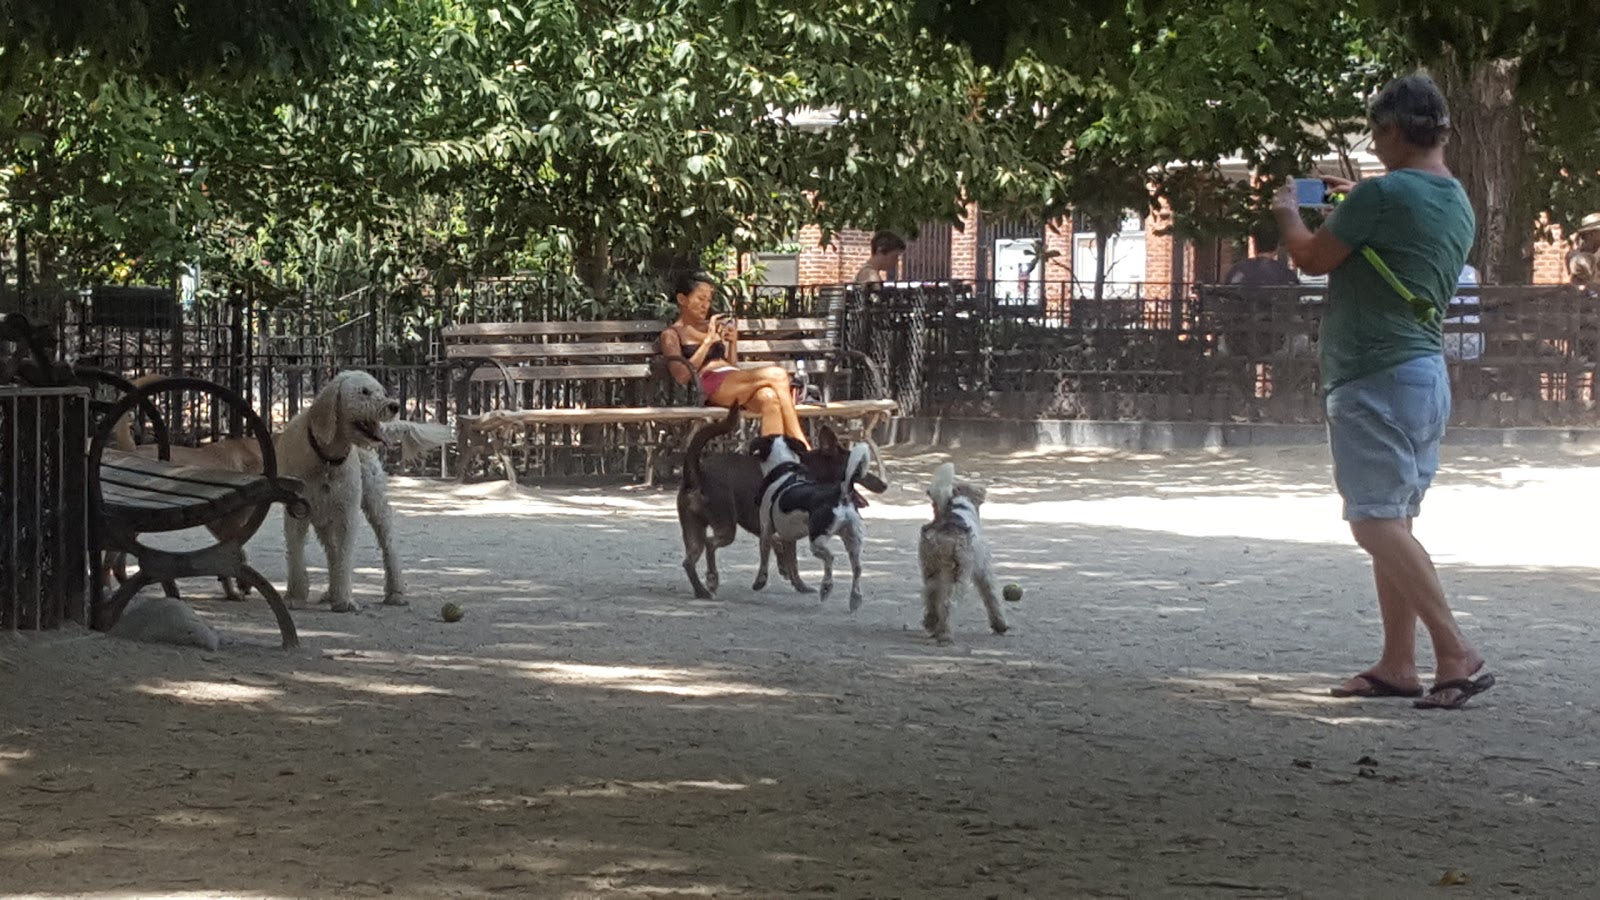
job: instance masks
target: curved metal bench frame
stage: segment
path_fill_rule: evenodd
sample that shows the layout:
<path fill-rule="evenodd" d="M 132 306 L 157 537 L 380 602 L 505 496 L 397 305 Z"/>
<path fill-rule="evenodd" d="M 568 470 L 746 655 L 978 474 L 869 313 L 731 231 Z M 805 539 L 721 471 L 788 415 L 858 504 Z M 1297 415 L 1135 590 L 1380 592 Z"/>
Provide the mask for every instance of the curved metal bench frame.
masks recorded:
<path fill-rule="evenodd" d="M 236 578 L 260 592 L 276 616 L 286 650 L 299 644 L 295 625 L 280 594 L 268 580 L 247 563 L 243 547 L 264 522 L 273 503 L 283 502 L 289 515 L 304 516 L 310 511 L 294 480 L 279 477 L 271 434 L 257 412 L 238 393 L 212 382 L 192 377 L 167 377 L 138 388 L 113 375 L 110 383 L 121 382 L 128 392 L 97 424 L 90 450 L 88 473 L 90 499 L 96 518 L 91 534 L 91 552 L 95 558 L 101 550 L 127 552 L 138 558 L 139 572 L 104 601 L 101 578 L 92 579 L 94 627 L 104 630 L 114 626 L 133 596 L 147 585 L 180 578 L 208 576 Z M 247 521 L 228 539 L 218 539 L 211 546 L 189 551 L 173 551 L 150 547 L 139 540 L 141 532 L 183 529 L 146 526 L 135 517 L 112 516 L 104 497 L 101 468 L 113 428 L 120 418 L 138 408 L 150 416 L 157 439 L 158 461 L 170 462 L 170 433 L 151 396 L 188 391 L 201 392 L 227 405 L 231 412 L 242 414 L 246 431 L 255 435 L 263 462 L 263 473 L 252 477 L 262 479 L 265 486 Z M 235 515 L 251 504 L 242 501 L 238 506 L 210 517 L 206 522 Z"/>

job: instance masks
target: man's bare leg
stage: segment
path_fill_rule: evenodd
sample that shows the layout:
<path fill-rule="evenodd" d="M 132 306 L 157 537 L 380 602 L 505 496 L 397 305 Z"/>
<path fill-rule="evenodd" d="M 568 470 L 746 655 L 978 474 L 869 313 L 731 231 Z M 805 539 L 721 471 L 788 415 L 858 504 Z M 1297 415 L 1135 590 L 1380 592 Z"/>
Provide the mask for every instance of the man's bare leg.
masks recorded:
<path fill-rule="evenodd" d="M 1391 640 L 1403 642 L 1408 618 L 1421 621 L 1431 636 L 1435 658 L 1435 684 L 1470 677 L 1483 667 L 1484 658 L 1465 638 L 1450 609 L 1436 571 L 1426 550 L 1411 534 L 1408 519 L 1368 519 L 1354 522 L 1350 526 L 1357 541 L 1373 558 L 1385 623 L 1385 659 L 1378 665 L 1403 664 L 1406 653 L 1397 650 L 1395 659 L 1389 659 Z M 1396 598 L 1388 605 L 1383 604 L 1385 592 Z M 1448 702 L 1452 697 L 1440 696 L 1438 700 Z M 1387 593 L 1383 589 L 1385 582 L 1391 588 Z M 1413 650 L 1411 664 L 1414 672 L 1415 662 Z M 1391 636 L 1391 615 L 1395 634 Z"/>

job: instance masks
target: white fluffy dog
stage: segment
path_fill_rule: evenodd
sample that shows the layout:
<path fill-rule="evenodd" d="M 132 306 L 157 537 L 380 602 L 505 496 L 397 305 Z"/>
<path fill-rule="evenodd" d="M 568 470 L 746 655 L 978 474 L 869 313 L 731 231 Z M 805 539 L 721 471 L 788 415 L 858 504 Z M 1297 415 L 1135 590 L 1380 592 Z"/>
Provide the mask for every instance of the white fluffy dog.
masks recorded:
<path fill-rule="evenodd" d="M 924 629 L 941 644 L 952 643 L 949 621 L 952 601 L 969 579 L 975 583 L 986 608 L 991 629 L 997 634 L 1004 634 L 1008 628 L 995 590 L 990 553 L 981 529 L 978 509 L 987 494 L 982 487 L 956 480 L 954 464 L 944 463 L 936 469 L 928 493 L 934 508 L 934 520 L 920 528 L 919 556 L 923 575 Z"/>
<path fill-rule="evenodd" d="M 276 442 L 280 473 L 302 480 L 310 511 L 308 518 L 285 517 L 288 582 L 286 601 L 291 608 L 304 608 L 309 598 L 309 582 L 304 555 L 307 528 L 314 528 L 327 557 L 330 584 L 323 598 L 334 611 L 346 612 L 360 609 L 352 595 L 353 551 L 359 516 L 364 514 L 380 545 L 385 573 L 384 604 L 406 605 L 405 592 L 398 558 L 393 545 L 391 512 L 386 493 L 386 473 L 376 448 L 399 441 L 408 455 L 450 442 L 453 431 L 447 426 L 396 420 L 400 406 L 374 377 L 363 371 L 345 371 L 335 376 L 318 394 L 311 406 L 296 415 Z"/>

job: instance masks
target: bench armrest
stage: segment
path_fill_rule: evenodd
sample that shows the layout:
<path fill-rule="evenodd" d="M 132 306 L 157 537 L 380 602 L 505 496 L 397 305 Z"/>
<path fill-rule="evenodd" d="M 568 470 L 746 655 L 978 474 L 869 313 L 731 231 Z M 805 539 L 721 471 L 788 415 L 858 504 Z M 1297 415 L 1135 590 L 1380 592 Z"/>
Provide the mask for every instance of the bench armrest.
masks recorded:
<path fill-rule="evenodd" d="M 873 360 L 864 351 L 841 347 L 836 349 L 834 355 L 835 363 L 847 361 L 854 367 L 858 365 L 866 370 L 870 378 L 872 388 L 871 392 L 877 395 L 866 399 L 889 399 L 887 392 L 887 382 L 882 376 L 882 372 Z"/>
<path fill-rule="evenodd" d="M 436 367 L 443 369 L 447 378 L 458 369 L 462 370 L 458 381 L 451 386 L 450 393 L 457 406 L 456 415 L 462 415 L 465 404 L 466 393 L 477 370 L 487 365 L 491 365 L 498 370 L 505 384 L 507 401 L 513 411 L 521 408 L 515 383 L 509 370 L 502 362 L 490 357 L 475 356 L 446 359 L 435 363 Z"/>
<path fill-rule="evenodd" d="M 106 412 L 109 417 L 106 421 L 114 423 L 123 415 L 109 416 L 110 411 L 117 407 L 117 401 L 95 400 L 94 389 L 107 386 L 116 389 L 118 400 L 137 394 L 137 390 L 129 379 L 106 369 L 78 365 L 74 370 L 75 379 L 79 385 L 91 389 L 90 409 Z M 164 460 L 169 458 L 170 437 L 165 418 L 151 399 L 148 392 L 144 392 L 135 403 L 149 418 L 152 429 L 155 433 L 160 458 Z M 101 422 L 96 420 L 95 427 L 97 431 Z"/>
<path fill-rule="evenodd" d="M 190 376 L 163 377 L 142 387 L 136 387 L 125 382 L 128 390 L 97 425 L 90 449 L 89 475 L 92 499 L 100 501 L 98 471 L 117 421 L 138 407 L 151 415 L 158 439 L 158 455 L 161 460 L 170 460 L 170 441 L 167 426 L 150 397 L 155 395 L 188 391 L 198 391 L 220 401 L 243 418 L 247 432 L 254 434 L 261 453 L 264 476 L 275 481 L 278 476 L 276 455 L 271 433 L 257 412 L 237 393 L 213 382 Z M 113 383 L 120 379 L 113 375 Z"/>

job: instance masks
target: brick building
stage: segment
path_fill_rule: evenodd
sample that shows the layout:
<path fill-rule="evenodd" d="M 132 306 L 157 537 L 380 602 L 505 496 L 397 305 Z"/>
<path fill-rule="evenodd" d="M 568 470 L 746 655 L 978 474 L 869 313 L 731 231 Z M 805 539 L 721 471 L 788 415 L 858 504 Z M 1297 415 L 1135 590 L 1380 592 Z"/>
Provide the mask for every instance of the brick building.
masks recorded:
<path fill-rule="evenodd" d="M 943 223 L 927 223 L 909 243 L 896 279 L 912 281 L 964 280 L 981 282 L 1004 281 L 1014 276 L 1016 255 L 1025 243 L 1037 241 L 1058 254 L 1047 262 L 1043 275 L 1031 273 L 1051 298 L 1092 291 L 1098 257 L 1095 234 L 1076 215 L 1049 222 L 1016 222 L 969 205 L 962 228 Z M 1184 284 L 1218 281 L 1245 248 L 1230 241 L 1182 241 L 1164 233 L 1171 220 L 1163 214 L 1144 216 L 1130 213 L 1105 250 L 1107 295 L 1162 297 Z M 817 285 L 847 283 L 868 256 L 872 227 L 838 232 L 829 246 L 822 246 L 820 228 L 805 227 L 797 238 L 799 252 L 792 254 L 763 254 L 769 284 Z M 1564 258 L 1567 247 L 1559 238 L 1535 244 L 1534 284 L 1556 284 L 1566 281 Z M 1382 173 L 1382 166 L 1362 140 L 1352 144 L 1345 155 L 1366 177 Z M 1250 176 L 1243 160 L 1223 160 L 1222 171 L 1243 180 Z M 1329 157 L 1321 168 L 1325 174 L 1338 174 L 1338 157 Z"/>

